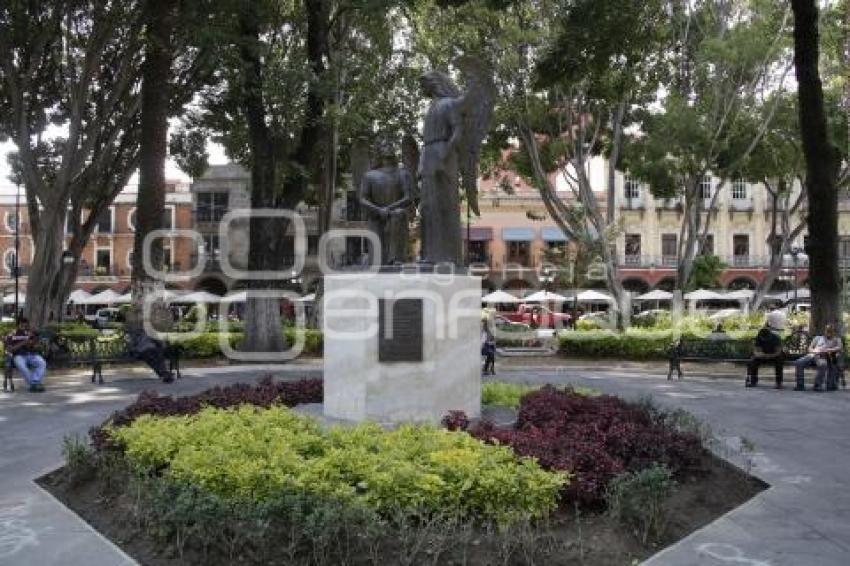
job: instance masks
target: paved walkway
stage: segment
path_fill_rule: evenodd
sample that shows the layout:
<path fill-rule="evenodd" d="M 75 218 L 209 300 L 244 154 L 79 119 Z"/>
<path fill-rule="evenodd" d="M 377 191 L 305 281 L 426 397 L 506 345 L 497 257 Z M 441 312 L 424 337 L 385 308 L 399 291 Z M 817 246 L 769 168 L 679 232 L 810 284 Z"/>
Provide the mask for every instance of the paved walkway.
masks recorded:
<path fill-rule="evenodd" d="M 753 473 L 773 486 L 769 490 L 646 562 L 651 565 L 833 566 L 850 564 L 850 494 L 842 481 L 850 472 L 850 440 L 842 426 L 850 413 L 850 392 L 823 394 L 776 391 L 768 387 L 745 391 L 740 381 L 697 376 L 697 367 L 684 382 L 667 382 L 656 368 L 625 367 L 605 370 L 574 367 L 507 368 L 496 379 L 545 383 L 575 383 L 634 398 L 651 393 L 660 403 L 688 409 L 708 422 L 723 441 L 734 447 L 744 437 L 755 445 Z M 46 394 L 0 393 L 0 479 L 0 565 L 126 565 L 132 561 L 31 481 L 61 464 L 61 441 L 66 434 L 85 434 L 88 428 L 131 401 L 142 389 L 153 388 L 177 394 L 191 393 L 216 384 L 254 379 L 270 372 L 278 376 L 319 375 L 320 368 L 314 365 L 267 368 L 251 366 L 188 369 L 185 378 L 169 386 L 126 370 L 102 387 L 90 386 L 82 373 L 56 379 Z"/>

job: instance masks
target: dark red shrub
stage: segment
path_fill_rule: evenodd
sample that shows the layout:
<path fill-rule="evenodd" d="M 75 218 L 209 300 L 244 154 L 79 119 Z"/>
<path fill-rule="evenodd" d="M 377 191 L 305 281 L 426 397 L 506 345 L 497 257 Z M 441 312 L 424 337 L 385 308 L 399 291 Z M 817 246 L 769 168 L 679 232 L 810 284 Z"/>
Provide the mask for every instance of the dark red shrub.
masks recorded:
<path fill-rule="evenodd" d="M 463 410 L 454 410 L 449 412 L 448 415 L 444 416 L 441 422 L 444 428 L 448 429 L 450 431 L 466 431 L 470 423 L 469 419 Z"/>
<path fill-rule="evenodd" d="M 99 449 L 109 447 L 109 438 L 103 429 L 104 425 L 119 426 L 127 426 L 140 416 L 145 415 L 169 416 L 195 414 L 205 407 L 227 408 L 247 404 L 263 407 L 267 407 L 278 404 L 291 407 L 299 404 L 321 402 L 323 398 L 323 384 L 320 378 L 304 379 L 293 382 L 274 381 L 270 376 L 265 376 L 255 384 L 239 383 L 225 387 L 217 386 L 194 395 L 175 398 L 171 396 L 163 396 L 154 391 L 142 391 L 136 401 L 122 410 L 114 412 L 103 424 L 90 430 L 90 434 L 94 446 Z"/>
<path fill-rule="evenodd" d="M 509 445 L 520 455 L 534 457 L 544 468 L 569 471 L 575 475 L 563 493 L 565 499 L 586 504 L 600 503 L 609 482 L 621 472 L 644 469 L 657 462 L 667 465 L 675 473 L 694 464 L 701 456 L 702 446 L 697 437 L 679 432 L 665 423 L 664 414 L 642 405 L 633 404 L 611 396 L 592 397 L 579 395 L 570 389 L 561 390 L 549 386 L 524 396 L 519 410 L 516 428 L 507 430 L 483 424 L 472 427 L 468 432 L 485 441 Z"/>

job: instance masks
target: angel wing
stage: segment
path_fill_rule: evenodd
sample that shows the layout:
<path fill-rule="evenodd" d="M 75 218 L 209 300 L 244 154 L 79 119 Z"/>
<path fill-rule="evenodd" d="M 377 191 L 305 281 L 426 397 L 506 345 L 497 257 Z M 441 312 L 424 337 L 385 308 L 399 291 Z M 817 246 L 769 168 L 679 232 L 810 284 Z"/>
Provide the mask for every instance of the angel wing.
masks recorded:
<path fill-rule="evenodd" d="M 477 58 L 465 56 L 458 59 L 457 64 L 466 85 L 462 100 L 463 137 L 459 150 L 459 166 L 462 184 L 472 211 L 479 216 L 477 181 L 481 145 L 489 130 L 495 99 L 496 90 L 491 67 Z"/>
<path fill-rule="evenodd" d="M 408 171 L 413 182 L 411 189 L 411 198 L 414 202 L 418 202 L 420 198 L 419 190 L 419 186 L 417 181 L 420 156 L 418 144 L 415 138 L 409 134 L 405 134 L 402 139 L 401 146 L 401 154 L 403 167 Z"/>
<path fill-rule="evenodd" d="M 355 139 L 352 143 L 350 154 L 350 162 L 352 182 L 355 194 L 359 194 L 362 179 L 369 170 L 371 166 L 370 148 L 368 143 L 363 139 Z M 354 217 L 361 218 L 361 213 L 358 205 L 359 201 L 356 197 L 353 201 L 357 207 L 357 210 Z"/>

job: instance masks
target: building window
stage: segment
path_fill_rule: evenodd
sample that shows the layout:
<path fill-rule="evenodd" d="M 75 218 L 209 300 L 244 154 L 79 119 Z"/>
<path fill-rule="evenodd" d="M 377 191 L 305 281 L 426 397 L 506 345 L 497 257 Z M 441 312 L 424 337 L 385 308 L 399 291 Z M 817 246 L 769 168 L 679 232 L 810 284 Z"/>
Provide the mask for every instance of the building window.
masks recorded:
<path fill-rule="evenodd" d="M 16 230 L 17 219 L 14 211 L 9 211 L 11 212 L 6 212 L 5 217 L 5 224 L 7 229 L 10 233 L 14 233 Z"/>
<path fill-rule="evenodd" d="M 624 187 L 625 199 L 629 200 L 640 199 L 640 182 L 627 175 L 624 182 Z"/>
<path fill-rule="evenodd" d="M 112 254 L 110 249 L 97 249 L 95 257 L 95 275 L 108 275 L 111 271 L 111 264 Z"/>
<path fill-rule="evenodd" d="M 739 266 L 747 265 L 749 262 L 749 236 L 747 235 L 738 234 L 733 236 L 733 259 L 734 265 Z"/>
<path fill-rule="evenodd" d="M 196 217 L 198 222 L 211 222 L 220 221 L 227 212 L 229 196 L 228 192 L 200 192 L 197 196 L 197 206 Z"/>
<path fill-rule="evenodd" d="M 508 241 L 508 254 L 507 263 L 518 263 L 524 265 L 526 265 L 528 261 L 530 252 L 530 243 L 525 241 Z"/>
<path fill-rule="evenodd" d="M 474 263 L 488 263 L 487 252 L 487 241 L 467 241 L 467 246 L 469 262 Z"/>
<path fill-rule="evenodd" d="M 14 275 L 14 270 L 16 263 L 16 253 L 14 249 L 9 249 L 5 252 L 3 261 L 5 270 L 9 273 Z"/>
<path fill-rule="evenodd" d="M 706 200 L 710 200 L 712 197 L 712 180 L 710 175 L 704 175 L 699 182 L 698 189 L 700 198 Z"/>
<path fill-rule="evenodd" d="M 163 213 L 163 217 L 161 229 L 168 230 L 172 230 L 174 225 L 174 220 L 175 208 L 172 206 L 166 206 Z M 128 226 L 131 232 L 136 230 L 136 210 L 134 207 L 128 214 Z"/>
<path fill-rule="evenodd" d="M 735 200 L 743 200 L 747 199 L 747 185 L 743 178 L 738 178 L 733 181 L 732 186 L 732 198 Z"/>
<path fill-rule="evenodd" d="M 846 260 L 850 259 L 850 236 L 839 236 L 839 258 Z"/>
<path fill-rule="evenodd" d="M 701 255 L 714 255 L 715 246 L 714 245 L 714 239 L 713 234 L 707 234 L 702 242 L 701 251 Z"/>
<path fill-rule="evenodd" d="M 220 240 L 218 234 L 203 234 L 204 249 L 201 252 L 206 255 L 207 260 L 212 260 L 216 261 L 220 259 Z"/>
<path fill-rule="evenodd" d="M 625 254 L 625 263 L 628 265 L 637 265 L 640 263 L 641 249 L 641 234 L 625 234 L 625 246 L 624 250 Z"/>
<path fill-rule="evenodd" d="M 107 208 L 101 212 L 96 221 L 95 228 L 95 232 L 102 234 L 107 234 L 112 233 L 112 228 L 113 224 L 112 219 L 112 215 L 113 211 L 112 208 Z"/>
<path fill-rule="evenodd" d="M 662 265 L 676 265 L 678 253 L 677 244 L 677 234 L 664 234 L 661 236 L 662 252 Z"/>

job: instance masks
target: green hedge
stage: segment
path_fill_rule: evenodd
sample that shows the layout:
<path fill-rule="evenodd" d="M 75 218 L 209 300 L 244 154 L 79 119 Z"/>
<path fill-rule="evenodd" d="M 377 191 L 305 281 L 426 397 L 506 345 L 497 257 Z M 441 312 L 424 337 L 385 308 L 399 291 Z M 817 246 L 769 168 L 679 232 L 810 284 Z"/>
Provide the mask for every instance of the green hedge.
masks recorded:
<path fill-rule="evenodd" d="M 197 358 L 211 358 L 223 356 L 220 346 L 219 333 L 211 332 L 205 332 L 187 338 L 179 333 L 173 333 L 169 335 L 169 340 L 173 343 L 181 346 L 183 350 L 183 357 L 190 359 Z M 323 349 L 323 339 L 321 331 L 310 329 L 306 329 L 304 338 L 305 342 L 303 354 L 314 356 L 321 356 Z M 243 333 L 231 333 L 227 335 L 231 347 L 238 349 L 243 337 Z M 296 330 L 292 328 L 287 328 L 283 330 L 288 347 L 294 343 Z"/>
<path fill-rule="evenodd" d="M 676 333 L 671 330 L 647 330 L 632 328 L 622 333 L 610 330 L 574 331 L 566 331 L 559 334 L 560 353 L 566 356 L 573 357 L 604 358 L 619 358 L 629 360 L 654 360 L 667 359 L 669 348 L 678 336 L 700 337 L 707 333 L 682 332 Z M 730 338 L 751 342 L 758 331 L 746 330 L 728 333 Z"/>

